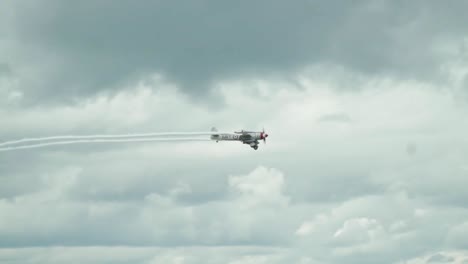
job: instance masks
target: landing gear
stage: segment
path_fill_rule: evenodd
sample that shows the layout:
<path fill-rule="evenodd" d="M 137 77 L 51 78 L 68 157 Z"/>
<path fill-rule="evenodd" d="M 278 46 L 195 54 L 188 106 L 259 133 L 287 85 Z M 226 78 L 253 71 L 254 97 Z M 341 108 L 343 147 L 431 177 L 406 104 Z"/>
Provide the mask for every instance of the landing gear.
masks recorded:
<path fill-rule="evenodd" d="M 254 141 L 250 142 L 244 142 L 244 144 L 249 144 L 250 147 L 256 150 L 258 149 L 258 141 Z"/>

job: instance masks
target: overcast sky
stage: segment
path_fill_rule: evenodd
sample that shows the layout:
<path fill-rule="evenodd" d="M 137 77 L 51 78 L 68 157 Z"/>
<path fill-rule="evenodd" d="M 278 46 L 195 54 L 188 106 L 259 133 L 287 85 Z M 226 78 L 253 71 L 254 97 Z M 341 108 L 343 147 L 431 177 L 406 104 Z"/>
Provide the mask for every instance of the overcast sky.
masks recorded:
<path fill-rule="evenodd" d="M 213 125 L 224 131 L 266 129 L 270 137 L 257 151 L 237 142 L 168 142 L 71 145 L 0 153 L 0 263 L 36 263 L 253 264 L 389 263 L 393 264 L 468 263 L 468 92 L 468 1 L 385 1 L 241 0 L 143 1 L 25 1 L 5 0 L 0 2 L 0 141 L 29 137 L 71 134 L 139 133 L 177 131 L 208 131 Z"/>

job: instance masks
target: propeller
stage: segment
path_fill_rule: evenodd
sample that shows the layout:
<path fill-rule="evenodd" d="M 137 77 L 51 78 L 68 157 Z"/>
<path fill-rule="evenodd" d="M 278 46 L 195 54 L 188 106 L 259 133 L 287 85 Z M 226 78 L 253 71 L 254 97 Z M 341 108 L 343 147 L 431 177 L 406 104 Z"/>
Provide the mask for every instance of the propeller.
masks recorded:
<path fill-rule="evenodd" d="M 268 137 L 268 134 L 265 133 L 265 130 L 263 126 L 262 132 L 264 144 L 266 144 L 266 137 Z"/>

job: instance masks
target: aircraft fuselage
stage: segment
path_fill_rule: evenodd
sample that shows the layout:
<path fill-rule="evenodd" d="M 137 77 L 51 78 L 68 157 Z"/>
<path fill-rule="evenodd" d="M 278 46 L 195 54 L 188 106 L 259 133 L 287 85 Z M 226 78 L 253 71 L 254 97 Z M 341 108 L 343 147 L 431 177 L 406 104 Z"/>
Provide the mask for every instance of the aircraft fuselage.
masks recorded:
<path fill-rule="evenodd" d="M 239 141 L 243 143 L 243 144 L 247 144 L 251 146 L 254 150 L 258 149 L 259 140 L 265 140 L 267 136 L 269 135 L 264 132 L 260 132 L 240 131 L 242 132 L 228 133 L 223 133 L 215 134 L 211 135 L 211 139 L 217 141 L 215 142 L 224 141 Z"/>

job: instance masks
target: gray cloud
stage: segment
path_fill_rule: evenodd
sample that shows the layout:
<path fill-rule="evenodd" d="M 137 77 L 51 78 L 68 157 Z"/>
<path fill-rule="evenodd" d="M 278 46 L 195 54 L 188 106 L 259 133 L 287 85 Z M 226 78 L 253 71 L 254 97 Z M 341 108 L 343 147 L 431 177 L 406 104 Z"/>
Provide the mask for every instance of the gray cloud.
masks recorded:
<path fill-rule="evenodd" d="M 117 3 L 65 2 L 49 1 L 38 3 L 9 2 L 0 19 L 0 85 L 0 141 L 32 136 L 203 130 L 216 126 L 221 130 L 260 129 L 264 125 L 270 136 L 257 152 L 241 144 L 221 142 L 76 145 L 0 153 L 0 262 L 13 263 L 296 263 L 422 263 L 445 260 L 462 263 L 468 256 L 466 245 L 468 211 L 466 205 L 467 167 L 467 106 L 458 96 L 466 75 L 467 61 L 461 40 L 465 35 L 463 3 L 377 1 L 347 2 L 250 2 L 246 4 L 201 1 L 197 3 L 159 2 Z M 208 101 L 212 99 L 208 93 L 211 81 L 220 82 L 212 91 L 225 105 L 213 111 L 192 101 L 193 97 Z M 442 86 L 437 72 L 451 78 Z M 170 82 L 151 77 L 158 71 Z"/>
<path fill-rule="evenodd" d="M 0 77 L 2 77 L 11 73 L 11 71 L 10 67 L 6 64 L 0 64 Z"/>
<path fill-rule="evenodd" d="M 452 129 L 455 120 L 460 120 L 467 109 L 455 107 L 450 99 L 437 97 L 441 94 L 433 89 L 423 89 L 411 82 L 380 83 L 381 93 L 345 94 L 316 86 L 313 78 L 307 80 L 306 90 L 300 91 L 269 81 L 269 99 L 253 100 L 241 91 L 246 87 L 255 88 L 251 83 L 232 87 L 225 91 L 227 106 L 219 112 L 212 112 L 188 101 L 181 96 L 162 89 L 158 92 L 148 88 L 70 108 L 20 109 L 4 109 L 4 138 L 14 138 L 13 132 L 40 134 L 97 131 L 115 132 L 124 129 L 160 130 L 172 126 L 173 120 L 161 117 L 176 116 L 181 126 L 209 127 L 215 120 L 218 127 L 231 129 L 248 126 L 234 121 L 239 116 L 248 117 L 244 124 L 254 124 L 263 119 L 272 137 L 258 152 L 248 151 L 241 144 L 163 144 L 83 145 L 2 153 L 0 200 L 2 225 L 0 243 L 5 248 L 67 245 L 71 248 L 97 246 L 165 247 L 170 251 L 172 247 L 217 246 L 275 247 L 282 251 L 279 258 L 261 255 L 267 261 L 281 263 L 308 259 L 320 259 L 322 263 L 339 263 L 346 259 L 359 263 L 385 258 L 394 261 L 418 256 L 439 248 L 440 240 L 453 247 L 464 244 L 462 238 L 451 233 L 453 225 L 462 231 L 466 210 L 458 201 L 463 201 L 464 171 L 462 158 L 466 150 L 460 142 L 455 153 L 449 139 L 457 141 L 465 137 L 466 124 L 458 123 L 459 129 Z M 346 113 L 354 121 L 337 125 L 326 122 L 314 122 L 330 113 Z M 417 155 L 408 156 L 406 146 L 409 141 L 419 142 Z M 275 85 L 283 86 L 285 90 L 275 89 Z M 237 259 L 246 261 L 246 257 L 238 255 Z M 334 73 L 337 80 L 344 77 Z M 420 136 L 421 131 L 431 136 Z M 391 89 L 384 85 L 401 87 Z M 39 221 L 30 222 L 32 216 Z"/>
<path fill-rule="evenodd" d="M 453 262 L 455 259 L 454 258 L 450 256 L 446 256 L 442 254 L 439 253 L 439 254 L 434 255 L 430 257 L 427 261 L 427 263 L 453 263 Z"/>
<path fill-rule="evenodd" d="M 19 54 L 5 58 L 12 68 L 13 72 L 23 79 L 22 89 L 27 90 L 29 102 L 39 103 L 36 98 L 61 100 L 65 102 L 72 102 L 73 98 L 113 89 L 153 72 L 158 72 L 182 86 L 184 91 L 195 97 L 206 98 L 206 93 L 213 81 L 236 78 L 241 75 L 252 76 L 275 74 L 282 76 L 314 63 L 331 63 L 369 74 L 395 74 L 410 78 L 427 78 L 436 74 L 443 59 L 435 47 L 447 40 L 461 40 L 459 35 L 467 32 L 462 26 L 466 16 L 460 12 L 467 4 L 463 1 L 453 1 L 448 5 L 433 1 L 360 1 L 351 3 L 347 1 L 296 1 L 292 3 L 280 1 L 249 1 L 232 3 L 215 1 L 182 2 L 178 1 L 100 2 L 91 1 L 67 2 L 50 0 L 42 3 L 10 3 L 16 15 L 8 21 L 14 34 L 8 35 L 13 44 L 5 49 Z"/>

